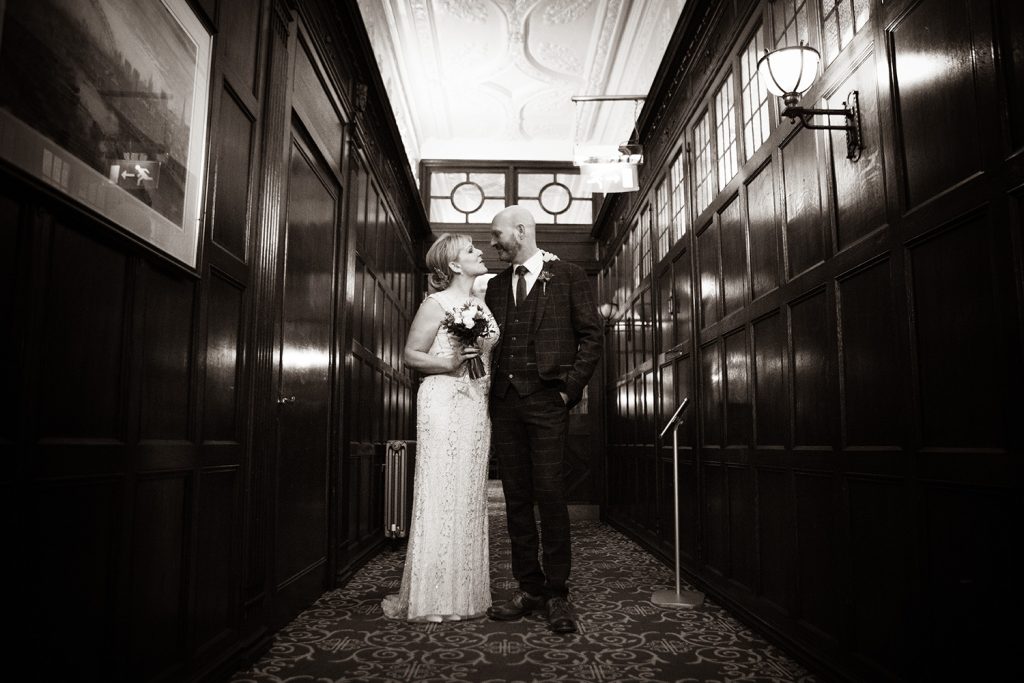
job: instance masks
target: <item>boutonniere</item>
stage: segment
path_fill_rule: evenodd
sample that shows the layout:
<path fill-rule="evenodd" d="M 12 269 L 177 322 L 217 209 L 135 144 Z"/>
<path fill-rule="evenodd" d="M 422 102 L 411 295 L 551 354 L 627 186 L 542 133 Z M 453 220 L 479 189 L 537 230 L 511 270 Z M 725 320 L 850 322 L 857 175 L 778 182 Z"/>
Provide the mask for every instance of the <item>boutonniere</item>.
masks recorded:
<path fill-rule="evenodd" d="M 550 271 L 546 270 L 542 270 L 537 279 L 542 285 L 542 294 L 546 296 L 546 287 L 548 282 L 552 279 L 553 275 Z"/>
<path fill-rule="evenodd" d="M 558 256 L 550 252 L 542 251 L 542 258 L 543 262 L 557 261 L 559 258 Z"/>
<path fill-rule="evenodd" d="M 554 275 L 545 269 L 541 271 L 537 279 L 542 285 L 542 294 L 546 295 L 546 287 L 548 282 Z M 542 261 L 545 263 L 559 260 L 559 257 L 553 253 L 541 250 L 542 256 Z"/>

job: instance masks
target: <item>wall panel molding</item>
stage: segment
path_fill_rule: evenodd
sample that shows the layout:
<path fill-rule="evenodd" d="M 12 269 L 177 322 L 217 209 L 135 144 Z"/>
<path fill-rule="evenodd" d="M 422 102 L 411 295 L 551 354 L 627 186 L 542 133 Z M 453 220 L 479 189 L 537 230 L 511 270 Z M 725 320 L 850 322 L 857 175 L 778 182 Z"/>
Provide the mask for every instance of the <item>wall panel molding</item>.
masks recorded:
<path fill-rule="evenodd" d="M 32 657 L 43 648 L 54 623 L 71 624 L 78 636 L 45 657 L 54 665 L 94 680 L 220 680 L 268 647 L 273 630 L 309 603 L 279 590 L 275 552 L 290 550 L 275 534 L 278 478 L 299 480 L 295 462 L 277 467 L 278 320 L 282 298 L 286 193 L 302 198 L 307 187 L 287 187 L 286 166 L 293 120 L 319 124 L 315 115 L 332 108 L 343 124 L 333 136 L 317 125 L 317 153 L 330 160 L 338 212 L 328 225 L 338 249 L 331 257 L 329 342 L 334 366 L 328 383 L 329 405 L 324 422 L 331 448 L 325 450 L 323 546 L 315 557 L 298 548 L 301 568 L 286 567 L 294 585 L 316 592 L 351 572 L 378 550 L 383 542 L 379 464 L 385 438 L 411 438 L 415 383 L 399 356 L 419 292 L 414 239 L 430 233 L 398 139 L 357 9 L 320 0 L 212 0 L 193 5 L 215 37 L 210 86 L 205 194 L 198 264 L 190 271 L 121 234 L 58 194 L 1 164 L 0 216 L 8 228 L 0 240 L 0 308 L 13 332 L 0 341 L 0 379 L 9 384 L 0 421 L 0 450 L 12 463 L 0 480 L 11 546 L 24 549 L 25 562 L 9 562 L 3 578 L 26 589 L 12 599 L 12 613 L 29 615 Z M 364 386 L 376 397 L 372 432 L 352 453 L 369 453 L 356 471 L 340 466 L 347 456 L 349 369 L 363 348 L 372 360 Z M 360 129 L 362 152 L 353 144 L 354 84 L 363 82 L 371 108 Z M 300 103 L 294 120 L 292 90 L 315 81 L 330 100 Z M 357 252 L 372 283 L 356 307 Z M 299 49 L 309 56 L 304 82 L 292 79 Z M 375 187 L 372 217 L 353 198 Z M 349 539 L 341 519 L 353 508 L 359 533 Z M 369 323 L 359 331 L 361 347 L 350 344 L 350 320 Z M 329 22 L 297 28 L 311 17 L 327 17 Z"/>
<path fill-rule="evenodd" d="M 640 370 L 655 364 L 656 415 L 688 391 L 694 402 L 681 437 L 692 481 L 684 481 L 684 570 L 694 583 L 743 614 L 828 679 L 864 681 L 973 676 L 1006 677 L 1015 665 L 1009 651 L 980 645 L 1005 641 L 1016 607 L 993 614 L 983 593 L 1016 577 L 1019 563 L 1002 557 L 1003 532 L 1022 533 L 1020 506 L 1004 507 L 1024 481 L 1024 423 L 1007 419 L 1024 411 L 1014 386 L 1024 385 L 1024 233 L 1020 207 L 1021 166 L 1016 133 L 1016 34 L 1024 34 L 1024 15 L 1002 2 L 915 0 L 840 4 L 867 14 L 828 14 L 834 1 L 806 0 L 807 40 L 827 57 L 822 75 L 802 99 L 809 106 L 834 106 L 852 90 L 859 90 L 866 146 L 858 162 L 846 160 L 842 133 L 798 129 L 777 119 L 778 103 L 769 97 L 772 131 L 700 213 L 693 211 L 703 168 L 693 132 L 707 110 L 715 120 L 714 88 L 738 68 L 738 55 L 759 21 L 772 36 L 778 2 L 746 0 L 733 4 L 689 2 L 641 116 L 641 142 L 649 146 L 639 192 L 607 197 L 592 233 L 598 239 L 602 296 L 614 293 L 620 312 L 608 327 L 607 467 L 622 487 L 607 489 L 603 517 L 671 563 L 671 516 L 662 500 L 655 524 L 634 501 L 671 495 L 665 466 L 650 484 L 631 463 L 671 449 L 643 419 L 627 388 Z M 665 246 L 652 237 L 651 278 L 632 279 L 636 212 L 650 204 L 676 150 L 684 150 L 684 231 Z M 650 297 L 657 333 L 653 350 L 633 342 L 636 317 Z M 825 32 L 823 17 L 853 22 L 843 34 Z M 679 326 L 680 310 L 698 315 L 695 328 Z M 695 389 L 682 389 L 684 367 L 698 380 Z M 717 163 L 718 141 L 711 141 L 711 168 Z M 985 529 L 966 539 L 968 524 Z M 676 373 L 665 371 L 677 353 Z"/>

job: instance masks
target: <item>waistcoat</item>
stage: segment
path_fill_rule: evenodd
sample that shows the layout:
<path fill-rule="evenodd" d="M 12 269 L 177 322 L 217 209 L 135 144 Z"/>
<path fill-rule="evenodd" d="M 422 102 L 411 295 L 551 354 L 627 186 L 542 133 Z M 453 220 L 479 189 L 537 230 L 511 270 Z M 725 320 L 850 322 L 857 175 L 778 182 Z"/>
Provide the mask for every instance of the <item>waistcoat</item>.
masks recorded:
<path fill-rule="evenodd" d="M 531 330 L 537 305 L 540 287 L 534 285 L 526 299 L 517 306 L 513 306 L 513 297 L 509 297 L 509 309 L 507 313 L 506 326 L 502 331 L 499 353 L 493 370 L 492 391 L 498 397 L 504 396 L 510 386 L 514 387 L 520 396 L 527 396 L 540 390 L 545 387 L 538 373 L 535 346 L 532 337 Z"/>

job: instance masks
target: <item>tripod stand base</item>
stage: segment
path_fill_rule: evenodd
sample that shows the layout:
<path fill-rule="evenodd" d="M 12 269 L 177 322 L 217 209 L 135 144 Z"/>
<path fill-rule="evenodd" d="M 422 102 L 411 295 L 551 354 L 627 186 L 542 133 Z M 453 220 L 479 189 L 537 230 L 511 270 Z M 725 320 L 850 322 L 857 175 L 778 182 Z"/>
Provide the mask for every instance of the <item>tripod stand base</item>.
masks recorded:
<path fill-rule="evenodd" d="M 669 589 L 656 591 L 652 594 L 651 601 L 654 605 L 688 607 L 697 607 L 703 604 L 705 597 L 703 593 L 695 591 L 677 591 Z"/>

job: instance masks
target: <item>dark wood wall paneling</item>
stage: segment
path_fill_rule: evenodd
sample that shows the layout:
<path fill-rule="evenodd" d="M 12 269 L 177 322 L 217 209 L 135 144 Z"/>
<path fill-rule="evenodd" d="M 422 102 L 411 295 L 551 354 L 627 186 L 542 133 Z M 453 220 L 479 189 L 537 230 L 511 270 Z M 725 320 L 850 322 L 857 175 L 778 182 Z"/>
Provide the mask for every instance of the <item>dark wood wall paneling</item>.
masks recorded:
<path fill-rule="evenodd" d="M 372 551 L 379 540 L 382 511 L 384 449 L 388 440 L 415 440 L 413 417 L 415 389 L 411 371 L 405 366 L 402 354 L 420 290 L 410 237 L 396 220 L 394 212 L 384 200 L 380 184 L 369 171 L 359 149 L 352 167 L 352 190 L 354 195 L 349 203 L 354 277 L 351 287 L 351 304 L 348 308 L 351 344 L 347 360 L 347 382 L 349 398 L 345 492 L 348 504 L 345 510 L 344 535 L 347 554 L 359 559 Z"/>
<path fill-rule="evenodd" d="M 607 336 L 608 478 L 606 518 L 670 561 L 672 556 L 671 439 L 657 440 L 656 433 L 683 395 L 695 400 L 680 431 L 681 552 L 685 569 L 698 584 L 768 630 L 828 676 L 852 680 L 995 679 L 1011 671 L 1012 617 L 1022 605 L 1010 579 L 1022 571 L 1013 539 L 1021 535 L 1022 400 L 1016 391 L 1024 378 L 1021 189 L 1024 185 L 1021 46 L 1024 18 L 1018 3 L 923 0 L 840 2 L 842 21 L 866 11 L 856 30 L 831 32 L 833 0 L 751 0 L 735 3 L 689 2 L 640 120 L 647 157 L 639 193 L 610 198 L 594 226 L 601 253 L 601 300 L 620 304 Z M 800 4 L 805 6 L 809 42 L 835 57 L 803 100 L 809 106 L 835 106 L 858 89 L 866 143 L 859 162 L 847 161 L 844 134 L 799 130 L 779 121 L 757 151 L 739 153 L 739 172 L 696 213 L 698 161 L 693 132 L 729 72 L 738 78 L 741 54 L 754 31 L 762 30 L 766 45 Z M 657 206 L 656 191 L 678 152 L 685 154 L 687 232 L 634 277 L 638 217 Z M 642 235 L 657 251 L 659 223 Z"/>
<path fill-rule="evenodd" d="M 9 313 L 16 333 L 6 354 L 13 368 L 8 386 L 26 389 L 31 396 L 20 406 L 21 424 L 6 433 L 26 459 L 16 474 L 20 506 L 32 522 L 26 533 L 32 589 L 23 597 L 37 638 L 55 623 L 65 623 L 78 634 L 65 655 L 83 678 L 144 680 L 203 669 L 230 644 L 241 644 L 241 587 L 236 578 L 241 566 L 242 472 L 246 465 L 246 384 L 241 380 L 249 269 L 246 262 L 260 101 L 257 56 L 264 42 L 263 11 L 253 12 L 247 3 L 224 2 L 205 17 L 232 26 L 233 40 L 245 44 L 246 55 L 220 49 L 213 78 L 206 232 L 198 274 L 188 273 L 127 242 L 79 212 L 12 177 L 3 203 L 11 248 L 2 250 L 18 260 L 3 264 L 17 303 Z"/>
<path fill-rule="evenodd" d="M 350 227 L 345 236 L 343 309 L 338 312 L 339 355 L 344 358 L 344 388 L 338 399 L 338 465 L 332 485 L 336 488 L 333 526 L 337 545 L 335 579 L 344 581 L 383 543 L 383 462 L 387 440 L 408 440 L 415 449 L 412 417 L 415 400 L 415 384 L 401 357 L 407 331 L 422 290 L 413 248 L 429 231 L 394 119 L 356 4 L 312 2 L 299 6 L 311 40 L 324 58 L 323 67 L 353 114 L 346 135 L 346 221 Z"/>
<path fill-rule="evenodd" d="M 30 616 L 30 651 L 83 680 L 181 680 L 223 676 L 267 646 L 273 630 L 305 604 L 288 593 L 289 578 L 310 574 L 314 593 L 351 573 L 382 541 L 379 468 L 384 439 L 410 437 L 414 387 L 399 358 L 417 290 L 411 243 L 428 231 L 357 8 L 310 0 L 287 4 L 278 0 L 205 0 L 192 4 L 215 33 L 205 207 L 199 262 L 195 272 L 174 264 L 5 167 L 1 197 L 0 314 L 10 325 L 0 339 L 0 450 L 11 464 L 0 479 L 6 535 L 25 555 L 4 565 L 6 585 L 17 587 L 10 613 Z M 279 391 L 295 388 L 293 375 L 280 372 L 282 348 L 297 334 L 332 360 L 303 396 L 319 407 L 320 439 L 310 460 L 279 446 Z M 55 625 L 70 635 L 56 651 L 49 646 Z M 289 171 L 288 160 L 302 159 L 308 173 Z M 314 330 L 299 308 L 313 303 Z"/>

